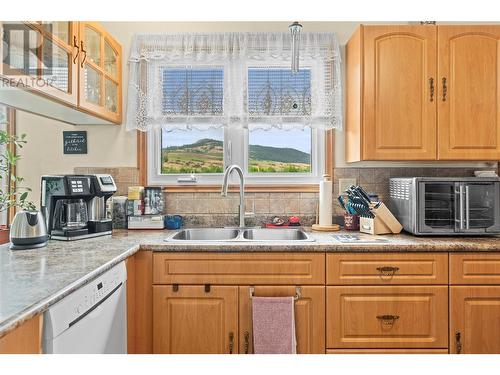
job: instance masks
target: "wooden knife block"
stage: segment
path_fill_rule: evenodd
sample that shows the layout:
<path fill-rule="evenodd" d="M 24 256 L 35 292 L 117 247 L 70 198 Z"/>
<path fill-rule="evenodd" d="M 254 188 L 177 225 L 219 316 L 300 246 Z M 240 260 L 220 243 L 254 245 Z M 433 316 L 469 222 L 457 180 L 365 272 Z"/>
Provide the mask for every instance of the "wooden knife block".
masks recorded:
<path fill-rule="evenodd" d="M 399 222 L 390 211 L 384 203 L 382 203 L 376 208 L 372 207 L 370 211 L 374 214 L 375 218 L 360 217 L 360 232 L 374 235 L 383 234 L 396 234 L 401 232 L 402 226 Z"/>

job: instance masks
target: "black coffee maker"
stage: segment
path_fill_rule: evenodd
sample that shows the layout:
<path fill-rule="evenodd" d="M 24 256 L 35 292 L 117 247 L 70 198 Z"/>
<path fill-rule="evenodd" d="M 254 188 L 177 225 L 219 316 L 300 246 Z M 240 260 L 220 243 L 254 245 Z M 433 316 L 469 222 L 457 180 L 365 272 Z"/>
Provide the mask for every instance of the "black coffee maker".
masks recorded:
<path fill-rule="evenodd" d="M 68 241 L 112 234 L 112 220 L 106 216 L 106 202 L 116 191 L 116 186 L 111 176 L 106 174 L 94 174 L 92 175 L 58 175 L 42 176 L 41 183 L 41 211 L 47 226 L 47 230 L 51 239 Z"/>

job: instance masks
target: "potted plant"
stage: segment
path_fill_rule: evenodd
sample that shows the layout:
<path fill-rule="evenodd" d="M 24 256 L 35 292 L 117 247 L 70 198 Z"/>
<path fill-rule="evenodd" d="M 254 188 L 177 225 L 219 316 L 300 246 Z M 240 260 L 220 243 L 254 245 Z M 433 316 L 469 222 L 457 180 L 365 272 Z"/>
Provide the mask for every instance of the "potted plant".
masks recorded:
<path fill-rule="evenodd" d="M 28 200 L 28 194 L 32 189 L 22 186 L 23 178 L 15 175 L 14 168 L 20 158 L 15 151 L 17 147 L 22 148 L 26 141 L 26 133 L 19 136 L 10 134 L 6 131 L 0 129 L 0 212 L 6 211 L 13 207 L 29 210 L 36 210 L 34 203 Z M 9 229 L 8 225 L 0 225 L 0 244 L 9 243 Z"/>

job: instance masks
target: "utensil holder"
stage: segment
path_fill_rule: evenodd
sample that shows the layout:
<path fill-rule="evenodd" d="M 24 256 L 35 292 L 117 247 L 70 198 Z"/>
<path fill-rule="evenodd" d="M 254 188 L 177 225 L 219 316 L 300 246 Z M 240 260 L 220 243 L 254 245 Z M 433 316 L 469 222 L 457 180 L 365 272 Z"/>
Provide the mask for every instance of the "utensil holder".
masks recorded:
<path fill-rule="evenodd" d="M 344 228 L 345 230 L 354 231 L 358 231 L 360 228 L 360 218 L 358 215 L 348 214 L 349 213 L 344 213 Z"/>

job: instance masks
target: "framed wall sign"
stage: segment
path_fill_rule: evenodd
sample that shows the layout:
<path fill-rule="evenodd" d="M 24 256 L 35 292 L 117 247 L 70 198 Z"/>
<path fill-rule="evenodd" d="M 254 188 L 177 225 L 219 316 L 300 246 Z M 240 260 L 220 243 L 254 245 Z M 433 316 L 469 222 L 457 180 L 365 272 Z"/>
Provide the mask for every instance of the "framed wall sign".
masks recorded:
<path fill-rule="evenodd" d="M 64 154 L 87 154 L 87 131 L 63 131 L 63 148 Z"/>

